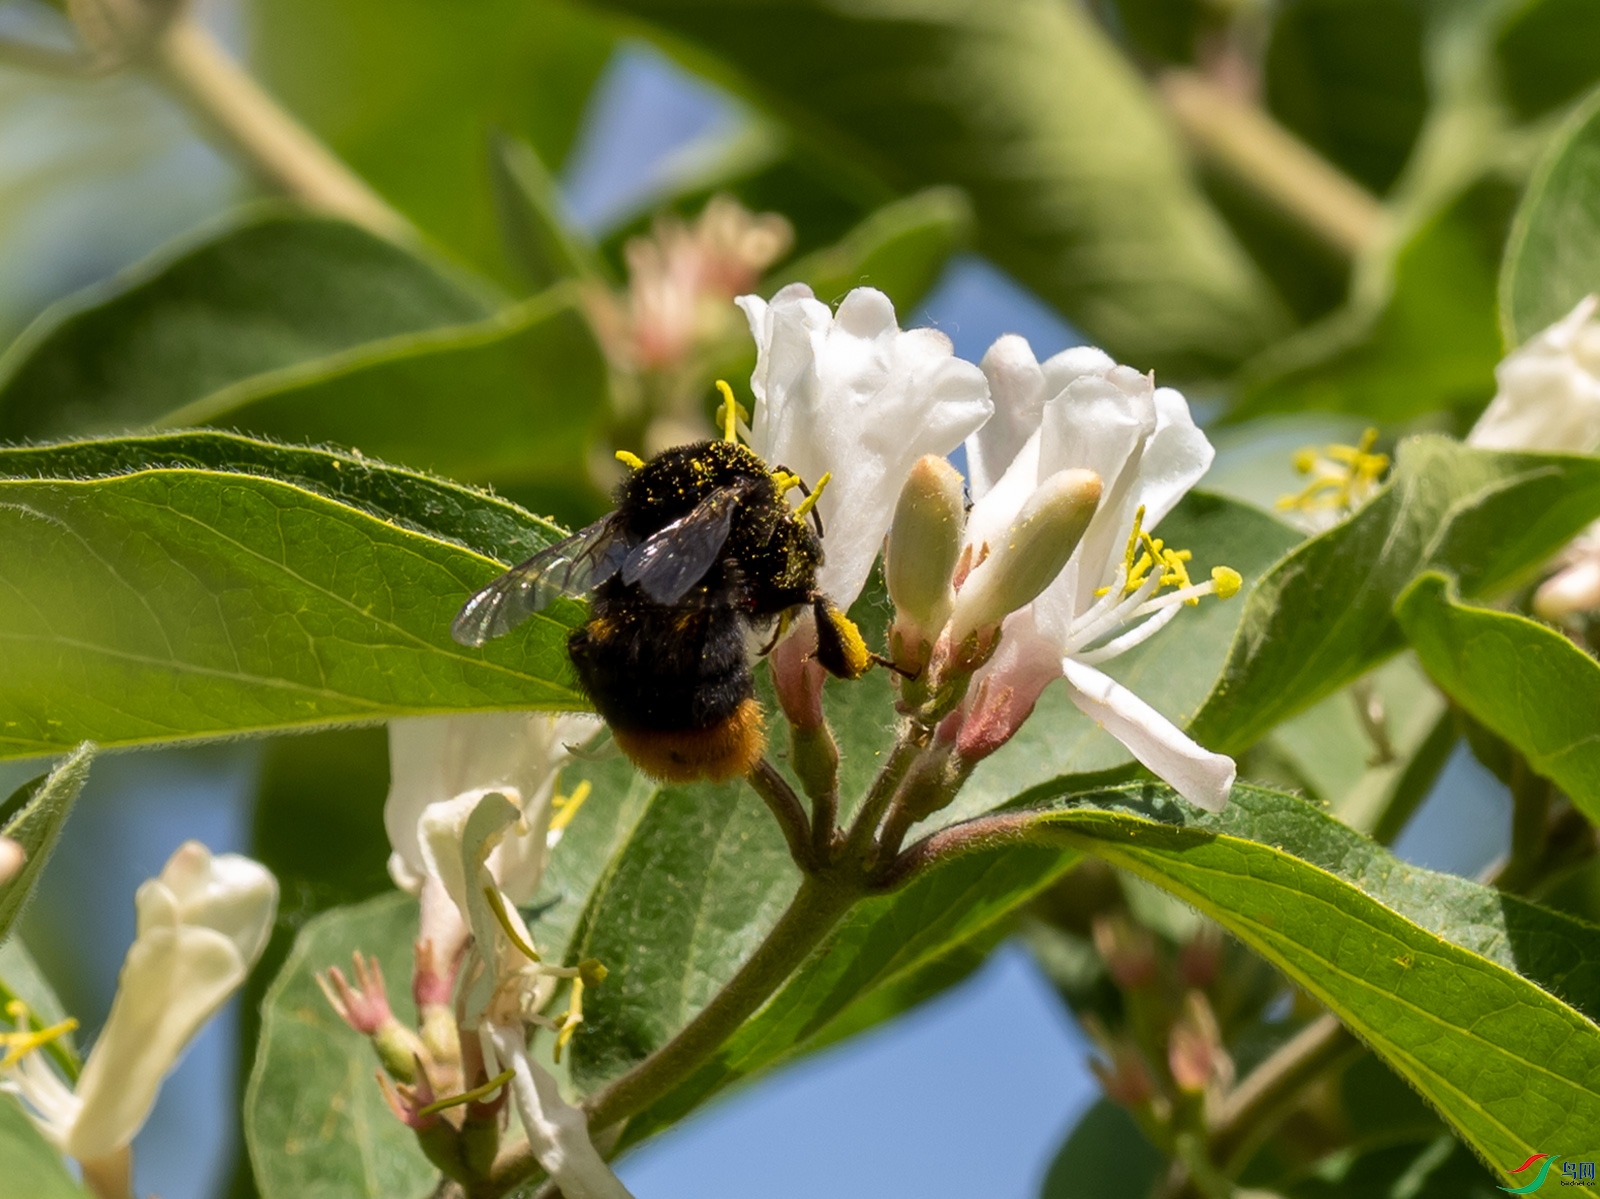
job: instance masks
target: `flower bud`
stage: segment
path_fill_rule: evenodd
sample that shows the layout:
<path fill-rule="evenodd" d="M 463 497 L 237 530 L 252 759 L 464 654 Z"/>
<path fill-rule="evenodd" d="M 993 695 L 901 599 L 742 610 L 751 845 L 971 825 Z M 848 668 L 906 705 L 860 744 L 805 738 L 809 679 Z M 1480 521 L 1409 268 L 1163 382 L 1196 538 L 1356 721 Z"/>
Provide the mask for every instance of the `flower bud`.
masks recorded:
<path fill-rule="evenodd" d="M 1555 622 L 1600 608 L 1600 556 L 1590 555 L 1577 557 L 1548 579 L 1536 590 L 1532 605 L 1534 612 L 1543 619 Z"/>
<path fill-rule="evenodd" d="M 1154 939 L 1150 932 L 1122 912 L 1096 917 L 1092 929 L 1093 943 L 1114 982 L 1123 990 L 1135 990 L 1152 986 L 1158 981 L 1159 967 Z"/>
<path fill-rule="evenodd" d="M 0 885 L 7 883 L 20 871 L 26 860 L 26 854 L 21 845 L 13 839 L 0 836 Z"/>
<path fill-rule="evenodd" d="M 1595 320 L 1600 301 L 1592 294 L 1581 301 L 1569 315 L 1531 338 L 1496 366 L 1497 393 L 1466 439 L 1469 444 L 1485 448 L 1588 453 L 1600 448 L 1600 321 Z"/>
<path fill-rule="evenodd" d="M 1219 1027 L 1209 1004 L 1200 991 L 1190 991 L 1186 997 L 1182 1013 L 1172 1027 L 1169 1038 L 1168 1063 L 1175 1085 L 1189 1094 L 1202 1094 L 1214 1084 L 1225 1086 L 1232 1081 L 1234 1070 L 1232 1060 L 1223 1045 Z"/>
<path fill-rule="evenodd" d="M 989 553 L 968 575 L 954 603 L 949 626 L 950 645 L 956 652 L 969 638 L 999 625 L 1006 616 L 1031 602 L 1055 580 L 1078 545 L 1098 505 L 1102 488 L 1100 477 L 1090 470 L 1069 469 L 1054 473 L 1036 488 L 998 543 L 989 546 Z"/>
<path fill-rule="evenodd" d="M 884 569 L 888 592 L 895 607 L 895 626 L 909 640 L 920 634 L 923 642 L 935 636 L 948 617 L 953 597 L 951 580 L 960 548 L 965 519 L 962 477 L 948 461 L 936 455 L 926 455 L 915 463 L 899 496 L 885 550 Z"/>

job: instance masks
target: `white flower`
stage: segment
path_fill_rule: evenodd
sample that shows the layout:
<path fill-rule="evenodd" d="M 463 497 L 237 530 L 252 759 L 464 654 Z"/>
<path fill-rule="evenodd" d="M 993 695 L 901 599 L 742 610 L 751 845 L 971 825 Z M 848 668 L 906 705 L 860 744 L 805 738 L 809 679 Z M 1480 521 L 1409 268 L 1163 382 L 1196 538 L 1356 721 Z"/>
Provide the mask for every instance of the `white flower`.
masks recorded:
<path fill-rule="evenodd" d="M 925 454 L 947 454 L 987 420 L 992 410 L 985 378 L 976 366 L 954 357 L 948 337 L 930 328 L 900 331 L 890 299 L 872 288 L 855 288 L 833 313 L 802 284 L 782 288 L 769 304 L 755 296 L 739 297 L 757 345 L 758 361 L 750 382 L 755 399 L 750 447 L 774 467 L 783 467 L 815 486 L 824 475 L 832 476 L 817 506 L 825 527 L 826 560 L 818 575 L 818 586 L 842 609 L 848 609 L 863 587 L 890 523 L 897 499 L 914 463 Z"/>
<path fill-rule="evenodd" d="M 1039 490 L 1069 471 L 1093 471 L 1103 483 L 1100 503 L 1065 567 L 1033 602 L 1005 619 L 999 653 L 976 674 L 958 736 L 963 752 L 981 757 L 1010 736 L 1052 677 L 1064 677 L 1072 701 L 1189 801 L 1214 812 L 1224 806 L 1236 772 L 1231 759 L 1202 749 L 1143 701 L 1097 669 L 1098 665 L 1141 643 L 1175 617 L 1183 604 L 1210 593 L 1229 595 L 1239 590 L 1238 575 L 1220 567 L 1211 581 L 1197 586 L 1187 582 L 1186 555 L 1169 549 L 1148 534 L 1205 472 L 1214 454 L 1181 395 L 1093 350 L 1071 350 L 1039 365 L 1024 339 L 1010 335 L 997 341 L 982 361 L 997 405 L 997 417 L 968 441 L 969 461 L 983 464 L 973 479 L 974 504 L 965 535 L 974 567 L 962 587 L 972 586 L 987 568 L 1004 566 L 1004 555 L 983 561 Z"/>
<path fill-rule="evenodd" d="M 525 815 L 519 826 L 501 841 L 489 866 L 501 888 L 518 904 L 531 900 L 544 866 L 550 802 L 559 771 L 569 758 L 568 747 L 586 742 L 600 727 L 599 719 L 589 714 L 494 712 L 398 719 L 390 722 L 391 785 L 383 814 L 392 849 L 388 870 L 399 888 L 418 895 L 428 875 L 438 873 L 424 851 L 421 825 L 436 805 L 459 804 L 469 812 L 479 798 L 490 793 L 502 794 Z"/>
<path fill-rule="evenodd" d="M 23 1098 L 35 1123 L 54 1145 L 83 1162 L 97 1162 L 125 1150 L 148 1116 L 162 1081 L 194 1035 L 242 983 L 267 942 L 276 911 L 277 885 L 271 873 L 258 863 L 237 855 L 213 856 L 204 846 L 191 840 L 173 854 L 158 877 L 145 882 L 136 893 L 137 936 L 124 961 L 109 1017 L 90 1053 L 75 1087 L 68 1087 L 37 1051 L 23 1055 L 3 1087 Z"/>
<path fill-rule="evenodd" d="M 1570 543 L 1557 560 L 1558 570 L 1540 585 L 1533 598 L 1532 606 L 1535 613 L 1546 620 L 1557 622 L 1600 608 L 1600 522 L 1593 524 Z"/>
<path fill-rule="evenodd" d="M 1508 355 L 1496 368 L 1497 393 L 1468 436 L 1467 443 L 1485 448 L 1587 453 L 1600 449 L 1600 321 L 1594 320 L 1600 299 L 1592 294 L 1581 301 L 1567 317 L 1547 328 Z"/>
<path fill-rule="evenodd" d="M 0 836 L 0 885 L 7 883 L 20 871 L 26 860 L 26 854 L 21 845 L 11 838 Z"/>

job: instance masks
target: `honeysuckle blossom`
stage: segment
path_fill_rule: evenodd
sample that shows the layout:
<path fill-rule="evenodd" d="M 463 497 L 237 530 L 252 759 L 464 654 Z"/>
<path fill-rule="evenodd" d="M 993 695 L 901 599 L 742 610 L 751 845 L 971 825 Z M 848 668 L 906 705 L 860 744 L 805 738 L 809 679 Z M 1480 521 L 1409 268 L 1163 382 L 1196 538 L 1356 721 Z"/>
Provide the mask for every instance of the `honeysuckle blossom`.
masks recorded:
<path fill-rule="evenodd" d="M 1600 298 L 1591 294 L 1580 302 L 1568 316 L 1534 336 L 1506 357 L 1496 368 L 1497 393 L 1468 436 L 1467 443 L 1485 448 L 1584 453 L 1600 450 L 1600 321 L 1595 320 Z"/>
<path fill-rule="evenodd" d="M 1600 296 L 1586 296 L 1569 315 L 1538 334 L 1508 355 L 1496 368 L 1497 394 L 1467 436 L 1468 444 L 1491 449 L 1589 453 L 1600 450 L 1600 302 Z M 1572 542 L 1558 559 L 1556 572 L 1536 591 L 1532 608 L 1545 619 L 1559 621 L 1600 607 L 1600 525 L 1598 521 Z"/>
<path fill-rule="evenodd" d="M 581 797 L 576 794 L 556 813 L 555 781 L 571 747 L 589 738 L 599 726 L 592 715 L 493 713 L 396 721 L 391 724 L 391 789 L 384 814 L 393 849 L 389 868 L 398 885 L 421 896 L 422 912 L 414 988 L 420 1008 L 449 1029 L 431 1028 L 425 1012 L 418 1075 L 392 1099 L 401 1117 L 421 1129 L 434 1117 L 421 1110 L 436 1096 L 467 1084 L 487 1092 L 507 1084 L 535 1156 L 571 1199 L 616 1199 L 627 1194 L 588 1139 L 586 1117 L 562 1099 L 554 1079 L 528 1055 L 529 1028 L 552 1028 L 563 1043 L 581 1018 L 582 987 L 604 975 L 594 962 L 568 969 L 544 964 L 517 909 L 534 897 L 551 848 Z M 377 974 L 358 962 L 355 989 L 329 974 L 330 1000 L 352 1026 L 372 1037 L 390 1074 L 405 1079 L 405 1070 L 389 1060 L 409 1041 L 396 1030 Z M 567 1015 L 558 1021 L 542 1013 L 563 981 L 571 981 L 572 995 Z"/>
<path fill-rule="evenodd" d="M 834 313 L 805 286 L 796 283 L 781 290 L 768 302 L 750 294 L 739 298 L 757 346 L 757 364 L 750 383 L 756 400 L 750 428 L 750 447 L 774 467 L 782 466 L 814 486 L 829 478 L 817 507 L 826 531 L 826 560 L 818 574 L 818 586 L 843 610 L 855 600 L 868 577 L 913 464 L 926 454 L 946 455 L 987 421 L 993 410 L 987 382 L 978 367 L 955 357 L 948 337 L 933 328 L 900 330 L 889 297 L 869 287 L 851 290 Z"/>
<path fill-rule="evenodd" d="M 1186 552 L 1172 550 L 1149 533 L 1206 471 L 1214 454 L 1181 395 L 1093 350 L 1073 350 L 1039 365 L 1025 340 L 1009 335 L 994 343 L 983 362 L 1001 418 L 982 428 L 968 441 L 969 462 L 983 463 L 981 480 L 975 471 L 964 558 L 972 566 L 962 588 L 973 586 L 986 569 L 1004 569 L 1004 555 L 987 560 L 1037 494 L 1073 470 L 1098 475 L 1102 492 L 1098 507 L 1063 569 L 1032 603 L 1006 617 L 997 653 L 975 676 L 955 734 L 963 756 L 980 757 L 1008 739 L 1050 681 L 1061 676 L 1075 705 L 1124 744 L 1134 756 L 1191 802 L 1213 811 L 1225 805 L 1236 771 L 1230 758 L 1204 750 L 1137 696 L 1097 669 L 1099 665 L 1149 638 L 1177 615 L 1182 606 L 1212 592 L 1227 596 L 1239 590 L 1238 574 L 1221 567 L 1199 586 L 1188 580 Z"/>
<path fill-rule="evenodd" d="M 21 1097 L 33 1122 L 53 1145 L 85 1164 L 86 1177 L 127 1179 L 126 1150 L 153 1107 L 161 1082 L 195 1034 L 243 982 L 267 942 L 277 907 L 277 885 L 271 873 L 255 861 L 233 854 L 213 856 L 205 846 L 191 840 L 173 854 L 157 877 L 146 881 L 136 893 L 137 935 L 124 961 L 108 1020 L 93 1046 L 75 1086 L 69 1086 L 35 1049 L 48 1034 L 8 1034 L 7 1072 L 1 1087 Z"/>

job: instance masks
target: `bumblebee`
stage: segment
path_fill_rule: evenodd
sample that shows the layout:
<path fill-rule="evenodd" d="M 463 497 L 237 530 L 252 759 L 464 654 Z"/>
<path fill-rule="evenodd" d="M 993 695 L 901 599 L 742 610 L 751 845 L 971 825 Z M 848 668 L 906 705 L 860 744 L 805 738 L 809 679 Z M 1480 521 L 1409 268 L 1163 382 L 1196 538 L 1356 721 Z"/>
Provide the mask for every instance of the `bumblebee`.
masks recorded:
<path fill-rule="evenodd" d="M 784 496 L 799 480 L 730 438 L 668 449 L 646 463 L 637 460 L 617 491 L 615 511 L 509 570 L 467 600 L 451 627 L 456 641 L 473 648 L 507 632 L 561 595 L 590 596 L 591 617 L 569 636 L 568 651 L 581 685 L 626 755 L 644 772 L 664 781 L 721 780 L 748 773 L 765 750 L 764 718 L 754 692 L 753 658 L 770 650 L 794 615 L 809 606 L 816 616 L 818 662 L 838 678 L 857 679 L 874 661 L 855 626 L 817 587 L 816 576 L 823 559 L 822 528 L 811 492 L 797 509 Z"/>

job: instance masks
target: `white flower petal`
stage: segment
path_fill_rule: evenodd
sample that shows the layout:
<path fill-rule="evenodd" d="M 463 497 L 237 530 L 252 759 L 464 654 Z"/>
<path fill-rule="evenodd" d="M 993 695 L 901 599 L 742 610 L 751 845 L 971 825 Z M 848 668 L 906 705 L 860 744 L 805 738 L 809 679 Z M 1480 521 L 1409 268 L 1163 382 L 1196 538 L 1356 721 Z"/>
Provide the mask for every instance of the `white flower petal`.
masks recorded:
<path fill-rule="evenodd" d="M 558 771 L 569 758 L 566 747 L 586 741 L 599 728 L 598 718 L 585 714 L 499 712 L 399 719 L 390 722 L 391 783 L 383 814 L 391 845 L 390 873 L 397 885 L 415 895 L 428 868 L 418 834 L 419 822 L 429 805 L 496 790 L 519 806 L 527 819 L 522 842 L 504 845 L 497 875 L 517 903 L 529 898 L 542 868 L 549 802 Z"/>
<path fill-rule="evenodd" d="M 1119 741 L 1145 766 L 1175 789 L 1183 798 L 1208 811 L 1219 812 L 1225 807 L 1237 770 L 1231 758 L 1203 749 L 1133 693 L 1093 667 L 1068 658 L 1063 660 L 1062 669 L 1074 704 Z"/>
<path fill-rule="evenodd" d="M 840 607 L 849 607 L 865 582 L 891 520 L 895 502 L 913 464 L 926 453 L 945 455 L 986 420 L 992 409 L 982 371 L 954 357 L 948 338 L 930 329 L 899 331 L 889 299 L 873 289 L 855 288 L 832 314 L 802 285 L 790 285 L 766 304 L 754 297 L 740 298 L 757 344 L 758 361 L 750 382 L 757 402 L 752 422 L 752 448 L 773 466 L 782 466 L 814 484 L 825 472 L 833 476 L 817 507 L 825 526 L 826 560 L 818 575 L 818 584 Z"/>
<path fill-rule="evenodd" d="M 1007 470 L 1022 447 L 1037 431 L 1045 402 L 1045 376 L 1027 340 L 1009 333 L 993 343 L 979 364 L 987 380 L 995 410 L 991 418 L 966 440 L 969 486 L 975 501 L 981 501 Z"/>
<path fill-rule="evenodd" d="M 142 884 L 135 896 L 138 935 L 157 927 L 194 926 L 209 928 L 230 939 L 242 960 L 253 963 L 260 955 L 271 932 L 278 896 L 277 882 L 269 870 L 253 860 L 238 854 L 213 855 L 201 842 L 189 841 L 180 846 L 171 856 L 159 876 Z"/>
<path fill-rule="evenodd" d="M 1506 357 L 1496 368 L 1497 393 L 1468 436 L 1467 443 L 1485 448 L 1587 453 L 1600 449 L 1600 325 L 1594 322 L 1600 298 L 1588 296 L 1567 317 L 1539 333 Z"/>
<path fill-rule="evenodd" d="M 567 1199 L 633 1199 L 628 1191 L 603 1160 L 590 1139 L 586 1113 L 563 1100 L 555 1079 L 528 1056 L 522 1027 L 492 1024 L 485 1026 L 495 1060 L 514 1071 L 511 1094 L 534 1156 Z"/>

